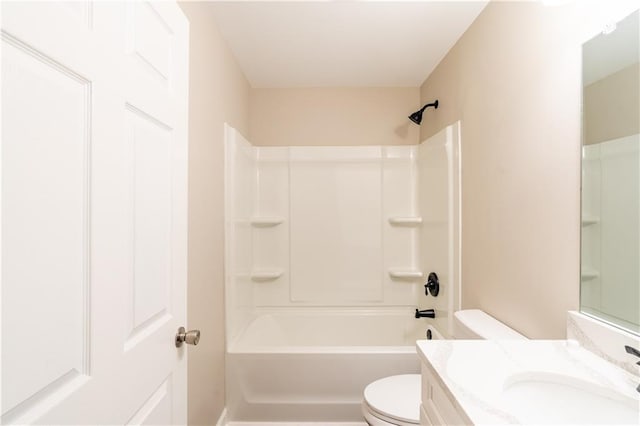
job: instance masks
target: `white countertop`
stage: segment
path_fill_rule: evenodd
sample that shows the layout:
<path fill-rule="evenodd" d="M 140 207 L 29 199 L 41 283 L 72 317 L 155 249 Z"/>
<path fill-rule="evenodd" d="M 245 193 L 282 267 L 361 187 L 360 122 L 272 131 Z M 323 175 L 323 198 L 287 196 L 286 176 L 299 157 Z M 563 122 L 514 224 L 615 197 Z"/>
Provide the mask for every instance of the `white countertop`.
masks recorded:
<path fill-rule="evenodd" d="M 596 389 L 618 393 L 638 402 L 639 424 L 640 420 L 640 394 L 635 391 L 639 378 L 584 349 L 576 341 L 556 340 L 504 340 L 500 341 L 478 340 L 422 340 L 417 342 L 418 353 L 422 361 L 436 377 L 458 411 L 474 424 L 519 424 L 526 423 L 505 395 L 505 388 L 515 380 L 544 376 L 566 378 L 570 384 L 575 379 L 583 388 L 592 384 Z M 527 400 L 528 405 L 543 412 L 549 409 L 546 402 Z M 536 403 L 543 406 L 536 407 Z"/>

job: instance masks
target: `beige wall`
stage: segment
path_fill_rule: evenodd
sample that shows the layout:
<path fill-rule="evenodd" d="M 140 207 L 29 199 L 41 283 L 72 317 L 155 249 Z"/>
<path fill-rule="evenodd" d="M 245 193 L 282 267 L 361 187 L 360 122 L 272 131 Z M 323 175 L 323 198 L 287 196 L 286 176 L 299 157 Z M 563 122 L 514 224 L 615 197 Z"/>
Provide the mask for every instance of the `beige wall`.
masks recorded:
<path fill-rule="evenodd" d="M 459 118 L 462 123 L 462 303 L 464 308 L 480 308 L 531 338 L 561 338 L 565 336 L 566 310 L 579 308 L 579 272 L 581 45 L 578 35 L 572 33 L 577 18 L 569 7 L 544 7 L 541 2 L 491 2 L 420 88 L 423 103 L 439 97 L 441 107 L 436 111 L 430 111 L 421 127 L 421 139 L 426 138 Z"/>
<path fill-rule="evenodd" d="M 293 89 L 251 89 L 251 112 L 250 121 L 251 143 L 259 146 L 316 145 L 402 145 L 418 143 L 419 128 L 408 121 L 407 116 L 420 107 L 419 102 L 420 93 L 418 88 L 298 88 Z"/>
<path fill-rule="evenodd" d="M 188 417 L 190 425 L 214 425 L 225 406 L 224 337 L 224 227 L 223 223 L 224 199 L 223 181 L 224 157 L 223 123 L 228 122 L 247 136 L 249 129 L 249 84 L 217 31 L 208 6 L 205 2 L 181 2 L 180 6 L 190 22 L 189 182 L 188 327 L 201 329 L 202 338 L 198 346 L 189 348 L 188 395 Z"/>
<path fill-rule="evenodd" d="M 636 63 L 591 84 L 584 88 L 584 144 L 592 144 L 640 133 L 640 64 Z"/>

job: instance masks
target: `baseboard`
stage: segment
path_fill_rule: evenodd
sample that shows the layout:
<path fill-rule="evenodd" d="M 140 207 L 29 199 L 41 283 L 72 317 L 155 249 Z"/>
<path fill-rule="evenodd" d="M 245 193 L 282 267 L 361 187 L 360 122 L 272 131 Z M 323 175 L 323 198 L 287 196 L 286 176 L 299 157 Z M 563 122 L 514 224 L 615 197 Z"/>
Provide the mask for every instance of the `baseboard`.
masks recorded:
<path fill-rule="evenodd" d="M 227 426 L 367 426 L 367 422 L 269 422 L 232 422 L 227 423 Z"/>
<path fill-rule="evenodd" d="M 228 422 L 227 415 L 227 411 L 226 406 L 222 411 L 216 423 L 216 426 L 227 426 Z"/>

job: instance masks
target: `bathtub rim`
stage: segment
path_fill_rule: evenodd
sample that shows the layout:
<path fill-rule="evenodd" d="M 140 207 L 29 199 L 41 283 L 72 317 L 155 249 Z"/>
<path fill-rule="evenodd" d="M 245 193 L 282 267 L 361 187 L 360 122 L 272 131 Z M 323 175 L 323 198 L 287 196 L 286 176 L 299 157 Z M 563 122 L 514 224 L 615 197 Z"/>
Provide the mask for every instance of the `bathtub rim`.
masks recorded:
<path fill-rule="evenodd" d="M 416 353 L 416 342 L 412 345 L 333 345 L 329 346 L 325 345 L 300 346 L 288 345 L 250 345 L 242 343 L 242 339 L 247 329 L 262 316 L 271 315 L 290 317 L 305 315 L 323 315 L 330 316 L 335 315 L 360 316 L 396 316 L 413 315 L 414 307 L 402 306 L 404 307 L 374 307 L 370 308 L 350 307 L 316 307 L 312 308 L 306 307 L 293 308 L 263 307 L 255 309 L 249 321 L 246 322 L 232 341 L 228 343 L 225 352 L 229 354 L 278 354 L 282 355 L 287 354 L 309 355 L 316 354 L 368 354 L 372 353 L 383 354 L 405 354 Z M 426 331 L 431 329 L 434 339 L 440 340 L 444 338 L 429 318 L 425 318 L 416 319 L 424 324 L 425 338 L 415 341 L 426 340 Z"/>

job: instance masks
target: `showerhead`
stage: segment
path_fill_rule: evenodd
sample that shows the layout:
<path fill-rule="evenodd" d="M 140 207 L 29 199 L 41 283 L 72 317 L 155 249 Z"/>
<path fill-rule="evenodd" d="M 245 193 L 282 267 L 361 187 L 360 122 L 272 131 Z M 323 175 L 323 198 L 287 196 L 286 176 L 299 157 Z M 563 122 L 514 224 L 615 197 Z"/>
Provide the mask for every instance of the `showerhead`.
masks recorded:
<path fill-rule="evenodd" d="M 438 100 L 435 100 L 435 102 L 428 104 L 424 105 L 420 110 L 413 113 L 408 117 L 411 121 L 418 125 L 420 125 L 422 120 L 422 116 L 425 109 L 432 106 L 436 109 L 438 108 L 438 104 L 439 104 Z"/>
<path fill-rule="evenodd" d="M 421 110 L 413 113 L 408 117 L 411 121 L 418 125 L 420 125 L 422 120 L 422 115 L 423 111 Z"/>

